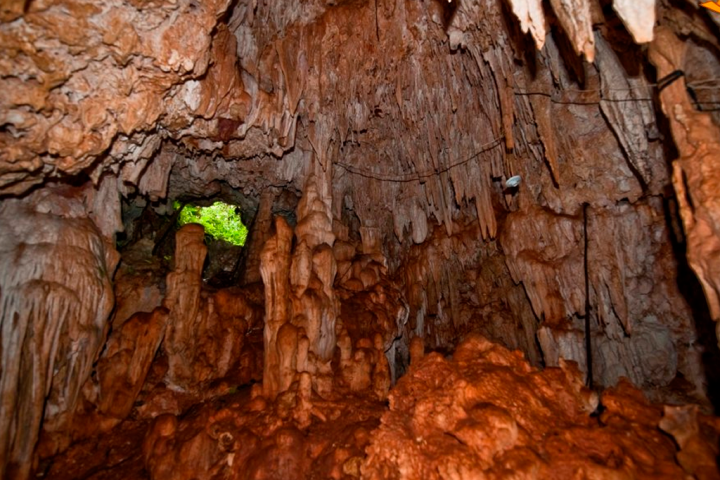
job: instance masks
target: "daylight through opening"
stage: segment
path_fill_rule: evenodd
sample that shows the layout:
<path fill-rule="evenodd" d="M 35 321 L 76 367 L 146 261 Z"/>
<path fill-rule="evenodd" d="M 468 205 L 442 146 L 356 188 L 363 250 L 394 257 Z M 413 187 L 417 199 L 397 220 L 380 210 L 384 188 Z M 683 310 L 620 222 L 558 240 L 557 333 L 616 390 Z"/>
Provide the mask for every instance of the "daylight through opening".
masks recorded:
<path fill-rule="evenodd" d="M 234 245 L 240 246 L 244 246 L 248 232 L 247 228 L 242 222 L 238 207 L 218 201 L 207 207 L 196 206 L 191 204 L 186 204 L 183 208 L 177 200 L 174 205 L 176 209 L 182 207 L 182 211 L 178 218 L 178 225 L 179 227 L 189 223 L 194 223 L 201 224 L 205 229 L 205 233 L 216 239 L 225 241 Z"/>

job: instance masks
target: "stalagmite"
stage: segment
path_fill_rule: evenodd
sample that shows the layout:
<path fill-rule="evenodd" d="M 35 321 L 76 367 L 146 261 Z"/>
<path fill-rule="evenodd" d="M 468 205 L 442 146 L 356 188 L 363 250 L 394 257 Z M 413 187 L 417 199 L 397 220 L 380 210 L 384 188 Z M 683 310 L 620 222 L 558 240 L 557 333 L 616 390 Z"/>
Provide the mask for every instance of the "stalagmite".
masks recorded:
<path fill-rule="evenodd" d="M 272 208 L 275 197 L 274 193 L 272 189 L 265 189 L 260 197 L 258 211 L 255 221 L 255 227 L 249 239 L 247 247 L 249 251 L 243 277 L 243 283 L 248 284 L 254 283 L 262 281 L 260 269 L 260 252 L 268 239 L 273 221 L 272 214 Z"/>
<path fill-rule="evenodd" d="M 391 375 L 389 363 L 385 355 L 385 344 L 381 334 L 376 333 L 373 339 L 373 346 L 375 350 L 374 355 L 374 360 L 375 364 L 373 369 L 372 376 L 373 390 L 378 399 L 382 400 L 386 400 L 391 384 Z"/>
<path fill-rule="evenodd" d="M 289 303 L 290 289 L 289 280 L 292 231 L 285 220 L 281 217 L 275 217 L 275 234 L 266 243 L 261 253 L 261 261 L 260 268 L 265 288 L 265 301 L 266 309 L 264 333 L 264 358 L 263 391 L 268 398 L 273 399 L 281 390 L 283 383 L 281 369 L 282 355 L 289 353 L 279 351 L 278 335 L 281 328 L 290 321 Z"/>
<path fill-rule="evenodd" d="M 168 361 L 167 381 L 173 389 L 195 393 L 209 382 L 226 377 L 237 365 L 247 331 L 255 321 L 255 313 L 251 305 L 235 291 L 229 289 L 218 291 L 209 296 L 202 293 L 202 275 L 207 249 L 204 243 L 204 228 L 198 224 L 187 224 L 177 231 L 176 238 L 175 270 L 167 275 L 167 293 L 162 305 L 169 311 L 163 342 L 163 349 Z"/>
<path fill-rule="evenodd" d="M 202 269 L 207 250 L 203 242 L 204 230 L 202 226 L 195 224 L 188 224 L 176 234 L 176 263 L 174 272 L 168 274 L 168 293 L 163 303 L 170 313 L 165 335 L 164 348 L 169 360 L 168 379 L 175 385 L 181 388 L 189 387 L 193 380 L 192 367 L 193 346 L 198 340 L 196 335 L 197 321 L 202 307 L 200 295 Z"/>
<path fill-rule="evenodd" d="M 279 372 L 278 377 L 279 383 L 277 388 L 278 392 L 283 392 L 289 389 L 295 378 L 297 371 L 298 337 L 297 327 L 290 323 L 284 323 L 277 332 L 277 344 L 274 346 L 278 353 L 279 361 Z"/>

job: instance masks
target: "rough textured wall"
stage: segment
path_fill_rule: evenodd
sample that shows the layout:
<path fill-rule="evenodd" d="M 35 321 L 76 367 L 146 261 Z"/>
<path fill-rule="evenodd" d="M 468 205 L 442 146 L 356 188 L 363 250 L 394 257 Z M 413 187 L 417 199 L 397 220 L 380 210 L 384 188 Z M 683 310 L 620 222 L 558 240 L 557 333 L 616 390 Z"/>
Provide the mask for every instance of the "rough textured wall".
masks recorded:
<path fill-rule="evenodd" d="M 76 200 L 78 191 L 56 189 L 53 195 L 35 195 L 32 203 L 6 199 L 0 206 L 0 324 L 2 331 L 0 394 L 0 476 L 11 478 L 27 478 L 41 425 L 49 437 L 58 436 L 61 449 L 64 434 L 72 425 L 74 411 L 80 396 L 81 388 L 104 344 L 108 327 L 107 321 L 114 303 L 111 279 L 119 258 L 113 246 L 106 241 L 92 221 L 88 219 L 82 203 Z"/>
<path fill-rule="evenodd" d="M 376 248 L 386 259 L 390 275 L 399 279 L 411 309 L 411 331 L 432 337 L 435 346 L 448 348 L 463 332 L 478 327 L 524 349 L 537 362 L 540 354 L 531 340 L 543 320 L 551 364 L 558 353 L 557 325 L 563 325 L 563 354 L 582 361 L 582 340 L 578 326 L 589 296 L 594 315 L 593 327 L 615 353 L 629 348 L 619 334 L 644 338 L 645 322 L 650 322 L 650 345 L 663 347 L 695 385 L 700 385 L 690 313 L 673 283 L 675 264 L 668 256 L 660 198 L 669 182 L 666 152 L 643 52 L 632 41 L 648 41 L 653 34 L 626 2 L 615 1 L 611 10 L 590 2 L 550 2 L 555 15 L 547 23 L 534 2 L 479 0 L 459 2 L 445 8 L 441 2 L 387 1 L 372 2 L 304 3 L 288 7 L 276 2 L 213 3 L 171 2 L 142 5 L 118 2 L 100 8 L 80 2 L 48 5 L 32 2 L 27 13 L 1 25 L 8 41 L 5 83 L 35 77 L 6 98 L 5 192 L 19 192 L 45 176 L 86 170 L 107 191 L 136 192 L 157 199 L 182 192 L 207 193 L 221 180 L 255 198 L 272 185 L 302 190 L 309 175 L 318 177 L 318 191 L 336 235 L 353 235 L 366 255 Z M 690 33 L 711 50 L 697 12 L 646 3 L 664 23 L 691 25 Z M 643 383 L 666 383 L 675 371 L 640 367 L 635 360 L 615 373 L 600 374 L 610 383 L 624 373 Z M 584 291 L 584 239 L 579 220 L 587 203 L 591 236 L 597 227 L 603 239 L 588 242 L 591 265 L 608 264 L 602 271 L 588 273 L 591 291 Z M 496 322 L 509 310 L 527 332 L 519 337 L 486 324 Z M 77 39 L 58 27 L 69 17 L 85 28 Z M 643 241 L 635 242 L 628 236 L 636 223 L 642 221 Z M 520 188 L 507 190 L 503 182 L 512 175 L 522 176 Z M 508 279 L 523 286 L 535 316 Z M 607 248 L 612 241 L 623 243 L 623 253 Z M 42 112 L 49 110 L 60 120 L 52 124 Z M 673 302 L 653 302 L 653 295 L 674 298 Z M 105 204 L 110 219 L 120 206 Z M 500 244 L 480 245 L 500 234 Z M 105 233 L 122 228 L 106 221 Z M 507 255 L 507 271 L 495 260 Z M 653 270 L 659 255 L 664 273 Z M 493 286 L 495 272 L 507 279 Z M 644 282 L 657 282 L 663 280 L 650 292 Z"/>
<path fill-rule="evenodd" d="M 720 318 L 720 192 L 720 182 L 718 172 L 720 155 L 719 128 L 710 114 L 697 112 L 683 89 L 685 83 L 681 78 L 679 83 L 669 86 L 661 96 L 662 107 L 669 119 L 672 133 L 680 156 L 673 164 L 673 181 L 677 194 L 684 228 L 688 241 L 688 260 L 699 279 L 705 292 L 712 317 L 717 322 Z M 659 31 L 659 38 L 652 46 L 650 58 L 661 74 L 669 75 L 684 64 L 686 47 L 671 30 L 664 28 Z"/>
<path fill-rule="evenodd" d="M 116 1 L 101 3 L 80 0 L 59 3 L 41 1 L 29 2 L 25 13 L 11 14 L 4 10 L 0 28 L 2 87 L 10 95 L 3 95 L 0 108 L 4 127 L 0 140 L 2 152 L 0 187 L 4 193 L 20 193 L 49 176 L 77 174 L 93 166 L 102 155 L 106 165 L 130 160 L 144 164 L 160 146 L 157 121 L 166 116 L 168 103 L 176 96 L 176 85 L 206 73 L 210 59 L 211 32 L 229 2 L 162 1 L 149 3 Z M 129 175 L 137 181 L 142 166 Z M 176 116 L 173 128 L 181 127 Z"/>
<path fill-rule="evenodd" d="M 522 357 L 478 336 L 470 336 L 460 344 L 451 359 L 433 352 L 415 363 L 390 396 L 390 405 L 373 434 L 361 472 L 364 479 L 391 479 L 532 478 L 536 479 L 569 478 L 578 475 L 590 478 L 679 478 L 689 474 L 711 478 L 718 475 L 708 445 L 698 445 L 700 428 L 695 410 L 685 407 L 666 407 L 664 417 L 626 382 L 603 393 L 602 402 L 605 407 L 599 423 L 587 414 L 598 404 L 598 396 L 583 386 L 580 374 L 572 363 L 539 372 L 528 365 Z M 675 453 L 676 447 L 660 429 L 673 435 L 682 446 L 683 453 Z"/>
<path fill-rule="evenodd" d="M 431 348 L 448 349 L 473 330 L 523 350 L 534 364 L 555 365 L 564 356 L 585 363 L 583 316 L 589 313 L 597 382 L 608 386 L 624 375 L 646 388 L 662 387 L 683 376 L 699 391 L 704 381 L 693 317 L 677 285 L 677 270 L 667 225 L 672 223 L 669 165 L 675 146 L 681 156 L 673 177 L 688 242 L 690 263 L 703 282 L 713 315 L 717 317 L 717 277 L 712 134 L 719 116 L 694 111 L 717 100 L 717 94 L 705 87 L 719 72 L 716 19 L 688 2 L 567 1 L 467 0 L 460 2 L 389 0 L 292 3 L 272 1 L 198 2 L 193 0 L 89 2 L 8 2 L 0 8 L 0 145 L 0 195 L 23 195 L 50 178 L 85 185 L 80 217 L 89 217 L 106 240 L 121 229 L 119 195 L 147 197 L 162 214 L 179 195 L 214 195 L 228 185 L 263 207 L 247 280 L 259 280 L 262 244 L 270 237 L 271 213 L 277 209 L 276 191 L 305 192 L 307 179 L 314 177 L 322 233 L 334 240 L 314 245 L 325 260 L 299 273 L 315 272 L 315 283 L 305 296 L 308 278 L 294 277 L 296 312 L 317 310 L 311 292 L 343 300 L 336 331 L 329 331 L 337 312 L 323 320 L 329 345 L 315 346 L 325 359 L 336 353 L 345 384 L 366 386 L 376 349 L 386 350 L 393 376 L 406 366 L 411 337 L 423 337 Z M 643 8 L 686 41 L 684 50 L 664 52 L 660 33 L 650 51 L 657 73 L 649 67 L 647 52 L 636 44 L 655 37 Z M 664 89 L 658 109 L 656 80 L 680 67 L 687 78 Z M 189 315 L 177 345 L 164 345 L 170 356 L 194 345 Z M 307 268 L 309 248 L 287 246 Z M 298 240 L 315 233 L 310 222 L 294 230 Z M 32 428 L 22 447 L 26 461 L 38 428 Z M 62 204 L 62 195 L 42 187 L 47 202 Z M 199 374 L 171 376 L 188 388 Z M 36 427 L 39 397 L 27 396 Z M 507 188 L 506 179 L 519 174 L 520 186 Z M 181 371 L 187 358 L 176 357 L 173 372 Z M 362 316 L 348 307 L 372 305 Z M 43 231 L 37 217 L 27 230 Z M 682 86 L 696 88 L 693 103 Z M 199 283 L 200 265 L 194 266 L 193 282 Z M 372 334 L 398 333 L 393 341 Z M 84 366 L 73 385 L 89 375 Z M 96 355 L 96 338 L 85 352 Z M 200 302 L 197 287 L 188 302 Z"/>

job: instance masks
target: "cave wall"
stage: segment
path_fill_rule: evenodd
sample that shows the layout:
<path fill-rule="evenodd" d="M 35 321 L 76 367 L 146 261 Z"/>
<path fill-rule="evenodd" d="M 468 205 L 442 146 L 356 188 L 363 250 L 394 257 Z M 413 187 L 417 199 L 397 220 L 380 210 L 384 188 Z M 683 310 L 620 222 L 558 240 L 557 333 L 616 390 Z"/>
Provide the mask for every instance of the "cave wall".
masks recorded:
<path fill-rule="evenodd" d="M 38 192 L 25 201 L 5 200 L 0 207 L 0 311 L 2 321 L 2 366 L 0 416 L 0 476 L 7 478 L 28 478 L 41 425 L 46 436 L 62 435 L 72 427 L 73 413 L 81 397 L 81 389 L 104 345 L 109 326 L 107 320 L 114 306 L 114 295 L 111 280 L 119 259 L 118 253 L 87 215 L 86 207 L 77 197 L 83 198 L 82 192 L 66 188 Z"/>
<path fill-rule="evenodd" d="M 695 313 L 677 284 L 683 258 L 677 258 L 672 238 L 687 239 L 688 262 L 702 284 L 714 320 L 718 315 L 716 150 L 718 113 L 697 113 L 698 106 L 718 101 L 714 90 L 701 88 L 719 72 L 716 19 L 693 6 L 656 2 L 593 1 L 559 2 L 472 0 L 445 3 L 396 0 L 283 3 L 268 1 L 115 1 L 101 5 L 77 1 L 9 3 L 0 12 L 0 126 L 0 189 L 6 261 L 0 293 L 9 299 L 17 284 L 10 265 L 30 257 L 23 246 L 50 214 L 58 229 L 76 228 L 92 246 L 79 257 L 55 256 L 52 273 L 45 263 L 32 271 L 40 280 L 89 261 L 105 267 L 80 294 L 92 296 L 94 331 L 87 342 L 73 343 L 82 361 L 66 382 L 46 352 L 23 366 L 44 372 L 32 386 L 38 391 L 3 403 L 3 419 L 17 409 L 33 420 L 20 448 L 12 421 L 1 434 L 4 465 L 29 461 L 46 401 L 45 431 L 66 428 L 52 416 L 74 411 L 74 400 L 105 340 L 112 296 L 105 298 L 116 260 L 109 244 L 122 226 L 120 197 L 140 197 L 159 213 L 169 213 L 171 200 L 187 196 L 210 197 L 230 187 L 256 212 L 242 283 L 265 282 L 265 325 L 274 325 L 266 347 L 266 378 L 276 366 L 290 376 L 267 385 L 270 398 L 291 387 L 301 342 L 324 364 L 310 369 L 317 390 L 334 356 L 340 356 L 345 384 L 367 384 L 365 370 L 384 364 L 375 350 L 383 350 L 393 381 L 406 368 L 412 338 L 419 337 L 431 349 L 450 350 L 466 335 L 476 331 L 524 353 L 533 365 L 558 366 L 561 357 L 574 360 L 586 371 L 584 318 L 590 306 L 595 382 L 610 387 L 623 375 L 646 389 L 668 386 L 680 373 L 700 396 L 705 387 Z M 173 361 L 168 374 L 173 386 L 190 391 L 213 375 L 183 371 L 195 356 L 194 337 L 194 317 L 209 319 L 218 300 L 201 299 L 197 264 L 185 273 L 197 289 L 171 317 L 162 348 Z M 269 358 L 268 348 L 287 323 L 284 336 L 295 353 L 286 359 Z M 57 332 L 91 322 L 60 313 L 44 320 Z M 20 380 L 4 362 L 19 351 L 3 347 L 2 382 L 8 389 Z M 3 346 L 20 334 L 3 302 Z M 655 81 L 680 68 L 686 75 L 656 95 Z M 674 185 L 683 231 L 673 231 Z M 58 409 L 53 389 L 70 384 Z M 62 275 L 56 283 L 73 291 L 79 287 Z M 518 174 L 521 186 L 508 188 L 505 181 Z M 693 105 L 686 86 L 699 85 Z M 19 357 L 34 355 L 33 346 L 23 346 Z M 380 372 L 377 387 L 382 393 L 387 372 Z M 278 217 L 295 219 L 286 231 Z M 299 206 L 281 195 L 290 190 Z"/>

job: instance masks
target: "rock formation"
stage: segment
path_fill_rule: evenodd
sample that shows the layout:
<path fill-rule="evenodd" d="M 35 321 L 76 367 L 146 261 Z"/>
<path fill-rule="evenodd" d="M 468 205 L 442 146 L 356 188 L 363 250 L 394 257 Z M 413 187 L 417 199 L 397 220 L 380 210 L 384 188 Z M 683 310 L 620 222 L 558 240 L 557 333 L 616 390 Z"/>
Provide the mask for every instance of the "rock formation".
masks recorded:
<path fill-rule="evenodd" d="M 601 400 L 606 408 L 599 419 L 589 416 L 598 406 L 598 396 L 584 387 L 580 373 L 575 366 L 566 364 L 540 372 L 530 367 L 517 352 L 511 352 L 478 336 L 467 338 L 459 347 L 450 361 L 435 353 L 424 357 L 390 394 L 390 410 L 382 416 L 380 425 L 367 450 L 368 458 L 362 469 L 363 478 L 374 479 L 401 478 L 505 478 L 516 476 L 527 478 L 571 478 L 575 475 L 602 478 L 622 477 L 679 478 L 695 472 L 685 471 L 675 462 L 676 447 L 657 429 L 659 423 L 669 429 L 693 428 L 698 436 L 696 418 L 679 420 L 683 427 L 670 427 L 671 421 L 667 415 L 661 419 L 661 411 L 649 405 L 638 391 L 623 383 Z M 712 436 L 700 442 L 705 447 Z"/>
<path fill-rule="evenodd" d="M 720 220 L 717 207 L 720 201 L 716 171 L 720 150 L 719 136 L 720 130 L 709 114 L 696 112 L 683 88 L 685 82 L 681 77 L 678 82 L 668 85 L 660 95 L 663 109 L 670 122 L 671 131 L 680 156 L 673 164 L 673 184 L 676 190 L 680 212 L 688 245 L 688 261 L 700 281 L 706 296 L 711 315 L 716 322 L 720 319 Z M 650 51 L 650 60 L 655 64 L 660 76 L 666 76 L 682 68 L 686 47 L 672 31 L 660 29 Z"/>
<path fill-rule="evenodd" d="M 719 189 L 720 14 L 693 2 L 662 0 L 432 0 L 424 1 L 114 0 L 100 4 L 86 0 L 11 0 L 0 5 L 0 369 L 0 476 L 11 478 L 470 478 L 605 476 L 714 478 L 720 400 L 720 216 Z M 245 247 L 229 247 L 195 224 L 177 227 L 180 204 L 207 205 L 219 200 L 236 206 L 250 232 Z"/>
<path fill-rule="evenodd" d="M 129 415 L 144 383 L 152 362 L 161 343 L 168 318 L 167 311 L 161 307 L 156 309 L 151 313 L 139 312 L 126 321 L 110 337 L 107 343 L 107 350 L 98 362 L 99 395 L 98 410 L 103 414 L 121 420 Z"/>
<path fill-rule="evenodd" d="M 283 218 L 279 217 L 275 219 L 275 235 L 267 241 L 261 254 L 261 272 L 265 288 L 265 297 L 266 313 L 264 321 L 264 364 L 263 385 L 265 394 L 272 399 L 289 385 L 287 376 L 293 377 L 296 368 L 287 371 L 287 361 L 291 362 L 297 351 L 297 332 L 290 323 L 289 302 L 290 287 L 289 283 L 292 231 Z M 279 332 L 286 324 L 292 329 L 286 336 L 286 342 L 279 342 Z M 283 365 L 282 355 L 288 357 Z M 295 339 L 292 338 L 291 333 L 295 333 Z"/>
<path fill-rule="evenodd" d="M 0 424 L 0 476 L 11 478 L 27 478 L 41 426 L 47 435 L 62 437 L 72 426 L 74 412 L 82 387 L 104 345 L 108 326 L 107 321 L 114 304 L 111 278 L 118 261 L 117 252 L 103 237 L 93 222 L 89 219 L 82 203 L 76 199 L 79 192 L 58 188 L 54 196 L 42 191 L 26 201 L 5 200 L 0 207 L 0 317 L 2 321 L 2 375 L 0 383 Z M 54 450 L 66 447 L 60 439 Z"/>

